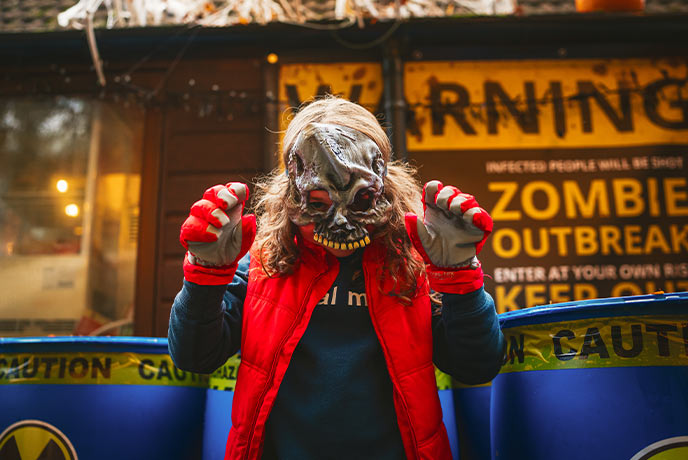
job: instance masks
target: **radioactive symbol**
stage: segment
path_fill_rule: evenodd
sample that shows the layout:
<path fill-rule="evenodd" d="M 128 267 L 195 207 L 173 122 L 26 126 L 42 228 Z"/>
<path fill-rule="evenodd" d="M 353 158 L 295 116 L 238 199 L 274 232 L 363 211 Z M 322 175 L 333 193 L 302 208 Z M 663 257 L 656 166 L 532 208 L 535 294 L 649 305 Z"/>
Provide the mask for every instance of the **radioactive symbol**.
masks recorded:
<path fill-rule="evenodd" d="M 73 446 L 67 437 L 57 428 L 47 423 L 37 420 L 23 420 L 10 426 L 0 434 L 0 460 L 78 460 Z"/>
<path fill-rule="evenodd" d="M 688 458 L 688 436 L 681 436 L 677 437 L 669 438 L 654 443 L 638 452 L 631 460 L 684 460 Z"/>

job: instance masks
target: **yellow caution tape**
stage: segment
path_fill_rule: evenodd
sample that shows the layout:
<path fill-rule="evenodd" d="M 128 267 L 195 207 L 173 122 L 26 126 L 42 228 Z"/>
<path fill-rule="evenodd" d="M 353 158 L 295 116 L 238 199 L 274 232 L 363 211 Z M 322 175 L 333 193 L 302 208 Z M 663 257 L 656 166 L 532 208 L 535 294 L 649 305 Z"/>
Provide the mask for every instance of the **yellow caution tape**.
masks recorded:
<path fill-rule="evenodd" d="M 501 369 L 501 373 L 560 369 L 650 366 L 688 366 L 688 316 L 649 316 L 597 318 L 551 323 L 519 326 L 503 330 L 508 345 L 506 361 Z"/>
<path fill-rule="evenodd" d="M 234 391 L 240 362 L 240 357 L 238 353 L 228 359 L 226 363 L 215 371 L 214 373 L 210 375 L 209 386 L 211 389 L 223 391 Z"/>
<path fill-rule="evenodd" d="M 111 353 L 37 353 L 0 354 L 0 385 L 7 384 L 99 384 L 177 386 L 208 387 L 208 376 L 196 374 L 178 369 L 167 354 Z"/>
<path fill-rule="evenodd" d="M 435 367 L 435 374 L 438 391 L 453 389 L 453 384 L 451 376 L 441 371 Z"/>
<path fill-rule="evenodd" d="M 209 375 L 191 373 L 177 368 L 167 354 L 113 353 L 21 353 L 0 355 L 0 385 L 9 384 L 93 384 L 186 386 L 226 391 L 234 391 L 240 362 L 239 354 L 230 357 L 225 364 Z M 473 387 L 458 382 L 435 367 L 435 373 L 438 390 Z"/>
<path fill-rule="evenodd" d="M 487 387 L 491 386 L 491 382 L 483 384 L 477 385 L 470 385 L 461 383 L 454 379 L 449 375 L 435 368 L 435 374 L 437 385 L 438 391 L 453 389 L 467 389 L 481 387 Z"/>
<path fill-rule="evenodd" d="M 237 354 L 233 356 L 210 376 L 188 372 L 177 368 L 167 354 L 112 353 L 38 353 L 0 354 L 0 385 L 7 384 L 93 384 L 184 386 L 213 389 L 223 391 L 234 391 L 241 357 Z M 436 381 L 438 390 L 446 390 L 456 388 L 468 388 L 472 386 L 462 384 L 435 368 Z"/>

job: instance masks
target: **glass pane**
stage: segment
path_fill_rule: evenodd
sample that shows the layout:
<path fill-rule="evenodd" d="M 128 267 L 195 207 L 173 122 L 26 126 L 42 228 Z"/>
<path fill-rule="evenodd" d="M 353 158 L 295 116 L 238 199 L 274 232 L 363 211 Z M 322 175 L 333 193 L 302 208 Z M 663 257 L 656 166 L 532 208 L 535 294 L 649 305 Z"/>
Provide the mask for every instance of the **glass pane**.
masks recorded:
<path fill-rule="evenodd" d="M 0 336 L 14 336 L 85 333 L 105 324 L 131 317 L 137 230 L 141 139 L 141 114 L 89 99 L 70 97 L 0 99 L 0 288 L 4 294 L 0 299 Z"/>

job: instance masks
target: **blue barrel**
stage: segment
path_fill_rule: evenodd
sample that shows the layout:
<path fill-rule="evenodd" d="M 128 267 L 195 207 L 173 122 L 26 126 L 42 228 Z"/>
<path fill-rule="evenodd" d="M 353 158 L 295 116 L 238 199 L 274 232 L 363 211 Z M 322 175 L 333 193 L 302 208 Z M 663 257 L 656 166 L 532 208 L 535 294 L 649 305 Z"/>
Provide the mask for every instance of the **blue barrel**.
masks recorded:
<path fill-rule="evenodd" d="M 231 411 L 237 372 L 240 361 L 239 355 L 234 355 L 225 364 L 211 375 L 206 403 L 203 442 L 203 460 L 223 460 L 228 434 L 231 427 Z M 456 420 L 456 407 L 453 394 L 453 384 L 450 377 L 436 369 L 436 378 L 439 396 L 444 418 L 444 423 L 448 433 L 450 444 L 454 459 L 459 458 L 459 439 Z"/>
<path fill-rule="evenodd" d="M 170 459 L 196 459 L 201 457 L 203 412 L 208 382 L 208 378 L 179 370 L 173 365 L 168 354 L 167 339 L 115 337 L 45 337 L 38 338 L 0 339 L 0 457 L 13 459 L 42 458 L 73 460 Z"/>
<path fill-rule="evenodd" d="M 615 460 L 688 459 L 688 292 L 572 302 L 505 313 L 499 317 L 508 345 L 507 361 L 492 386 L 491 417 L 492 459 L 566 460 L 595 459 Z"/>
<path fill-rule="evenodd" d="M 484 460 L 490 458 L 490 413 L 491 383 L 480 385 L 465 385 L 454 381 L 453 388 L 453 394 L 456 428 L 458 436 L 459 460 Z"/>
<path fill-rule="evenodd" d="M 457 412 L 460 408 L 456 403 L 454 396 L 454 391 L 458 384 L 448 375 L 435 368 L 435 372 L 437 387 L 443 415 L 443 422 L 447 431 L 453 458 L 458 460 L 460 447 L 459 440 L 459 428 L 457 424 Z"/>
<path fill-rule="evenodd" d="M 209 386 L 206 400 L 203 439 L 203 460 L 223 460 L 228 436 L 231 425 L 231 414 L 234 391 L 238 369 L 241 357 L 237 354 L 229 358 L 227 362 L 210 376 Z"/>

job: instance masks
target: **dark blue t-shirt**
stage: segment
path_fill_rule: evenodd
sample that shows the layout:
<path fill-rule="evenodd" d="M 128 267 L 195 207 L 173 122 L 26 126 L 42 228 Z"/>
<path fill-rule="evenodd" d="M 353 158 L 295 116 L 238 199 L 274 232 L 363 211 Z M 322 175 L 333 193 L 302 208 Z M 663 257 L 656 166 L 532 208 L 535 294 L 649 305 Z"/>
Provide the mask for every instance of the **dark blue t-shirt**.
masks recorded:
<path fill-rule="evenodd" d="M 263 460 L 281 459 L 316 460 L 332 458 L 391 460 L 405 459 L 405 455 L 394 408 L 392 386 L 384 356 L 369 315 L 362 269 L 362 250 L 358 250 L 352 256 L 340 258 L 340 272 L 328 293 L 315 308 L 307 328 L 294 353 L 267 423 Z"/>

